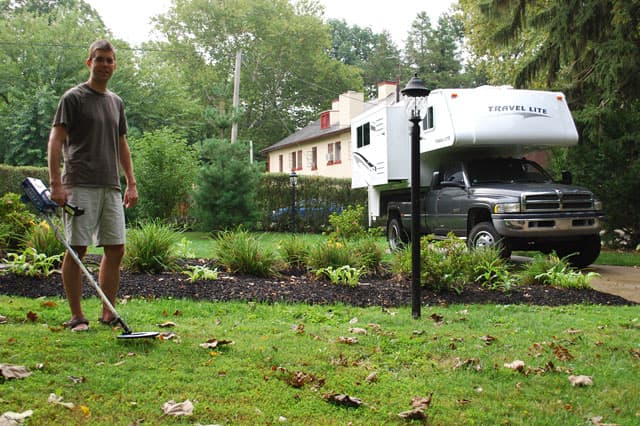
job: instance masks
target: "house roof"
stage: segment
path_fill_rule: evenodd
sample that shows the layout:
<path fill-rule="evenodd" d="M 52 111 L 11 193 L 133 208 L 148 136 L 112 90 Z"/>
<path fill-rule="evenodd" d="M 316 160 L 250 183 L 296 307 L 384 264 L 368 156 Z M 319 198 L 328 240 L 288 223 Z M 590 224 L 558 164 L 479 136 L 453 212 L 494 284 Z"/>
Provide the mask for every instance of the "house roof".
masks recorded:
<path fill-rule="evenodd" d="M 320 118 L 305 127 L 290 135 L 270 146 L 260 151 L 262 153 L 266 153 L 293 145 L 310 142 L 316 140 L 350 131 L 350 124 L 343 124 L 345 125 L 335 124 L 325 129 L 321 129 Z"/>

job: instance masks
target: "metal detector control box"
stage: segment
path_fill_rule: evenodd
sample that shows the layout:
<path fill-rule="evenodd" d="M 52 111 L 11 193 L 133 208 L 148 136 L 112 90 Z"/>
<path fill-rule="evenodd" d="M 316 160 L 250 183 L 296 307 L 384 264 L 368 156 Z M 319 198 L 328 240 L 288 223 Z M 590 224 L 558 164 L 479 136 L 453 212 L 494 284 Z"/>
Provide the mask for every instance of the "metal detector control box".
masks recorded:
<path fill-rule="evenodd" d="M 50 199 L 50 191 L 39 178 L 26 177 L 21 184 L 22 189 L 24 194 L 21 199 L 25 202 L 31 202 L 40 213 L 47 214 L 53 213 L 60 206 Z M 65 203 L 63 208 L 66 213 L 75 216 L 79 216 L 83 214 L 84 210 L 78 207 Z"/>

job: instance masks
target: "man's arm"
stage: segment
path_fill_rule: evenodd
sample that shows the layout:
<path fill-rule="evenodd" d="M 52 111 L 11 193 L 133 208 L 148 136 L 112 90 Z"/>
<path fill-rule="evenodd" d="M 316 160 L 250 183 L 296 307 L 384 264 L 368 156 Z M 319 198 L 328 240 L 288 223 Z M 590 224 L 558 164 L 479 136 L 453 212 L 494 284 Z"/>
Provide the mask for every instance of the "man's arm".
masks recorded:
<path fill-rule="evenodd" d="M 63 206 L 67 198 L 66 192 L 62 184 L 61 171 L 62 148 L 67 138 L 66 127 L 59 125 L 52 127 L 48 143 L 48 160 L 49 182 L 51 195 L 51 199 L 59 205 Z"/>
<path fill-rule="evenodd" d="M 120 164 L 126 180 L 126 186 L 123 203 L 126 208 L 134 207 L 137 202 L 138 196 L 130 151 L 126 137 L 126 135 L 121 135 L 119 139 L 119 148 Z"/>

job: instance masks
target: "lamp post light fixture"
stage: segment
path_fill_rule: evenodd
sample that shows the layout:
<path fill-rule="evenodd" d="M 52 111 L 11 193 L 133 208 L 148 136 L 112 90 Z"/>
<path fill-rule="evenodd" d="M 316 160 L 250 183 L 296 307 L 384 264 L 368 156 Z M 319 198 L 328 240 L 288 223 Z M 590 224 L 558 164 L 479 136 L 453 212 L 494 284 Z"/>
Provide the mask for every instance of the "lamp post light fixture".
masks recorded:
<path fill-rule="evenodd" d="M 421 283 L 420 277 L 421 273 L 420 250 L 420 221 L 421 217 L 420 206 L 420 129 L 421 113 L 424 113 L 427 97 L 430 91 L 416 73 L 401 92 L 406 98 L 406 106 L 409 120 L 412 124 L 411 133 L 411 216 L 412 220 L 411 231 L 412 286 L 412 315 L 414 319 L 420 318 L 421 304 Z"/>
<path fill-rule="evenodd" d="M 289 176 L 289 179 L 291 187 L 291 232 L 294 233 L 296 232 L 296 188 L 298 181 L 298 176 L 294 170 L 292 170 Z"/>

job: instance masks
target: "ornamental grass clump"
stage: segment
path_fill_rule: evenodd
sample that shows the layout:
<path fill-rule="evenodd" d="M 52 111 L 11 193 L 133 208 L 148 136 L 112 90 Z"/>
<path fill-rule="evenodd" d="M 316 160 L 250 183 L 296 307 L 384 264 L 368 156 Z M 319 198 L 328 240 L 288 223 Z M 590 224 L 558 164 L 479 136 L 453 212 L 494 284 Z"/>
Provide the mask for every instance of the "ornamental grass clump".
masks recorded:
<path fill-rule="evenodd" d="M 168 270 L 172 270 L 176 268 L 178 257 L 176 254 L 177 246 L 180 239 L 180 233 L 172 227 L 156 220 L 142 222 L 136 227 L 129 230 L 127 236 L 126 252 L 123 260 L 123 264 L 126 268 L 140 272 L 159 273 Z"/>
<path fill-rule="evenodd" d="M 279 251 L 280 255 L 288 267 L 288 268 L 302 270 L 306 268 L 306 264 L 310 249 L 304 238 L 302 238 L 296 235 L 292 235 L 292 236 L 279 242 Z"/>
<path fill-rule="evenodd" d="M 240 227 L 234 230 L 223 231 L 218 233 L 216 239 L 216 248 L 213 256 L 229 271 L 233 273 L 241 273 L 261 277 L 270 277 L 275 276 L 279 266 L 279 258 L 274 251 L 264 247 L 260 244 L 259 239 L 249 232 Z"/>

